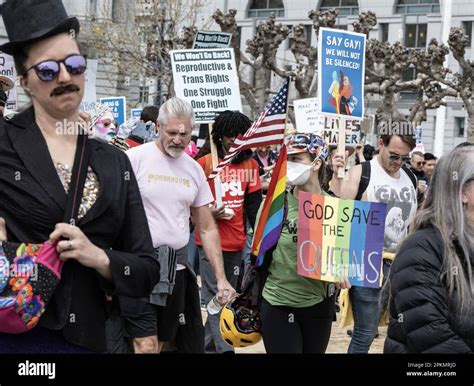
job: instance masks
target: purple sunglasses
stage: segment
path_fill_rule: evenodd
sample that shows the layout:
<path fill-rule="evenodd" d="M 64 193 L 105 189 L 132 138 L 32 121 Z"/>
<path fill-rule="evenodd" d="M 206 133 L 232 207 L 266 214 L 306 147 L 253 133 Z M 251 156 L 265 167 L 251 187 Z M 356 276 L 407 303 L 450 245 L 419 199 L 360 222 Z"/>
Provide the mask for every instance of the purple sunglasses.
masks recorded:
<path fill-rule="evenodd" d="M 24 75 L 33 68 L 40 80 L 47 82 L 54 80 L 58 75 L 60 71 L 60 64 L 63 63 L 68 71 L 71 75 L 79 75 L 83 74 L 86 70 L 87 66 L 87 62 L 84 56 L 77 54 L 73 54 L 68 56 L 62 60 L 47 60 L 34 65 L 25 71 Z"/>

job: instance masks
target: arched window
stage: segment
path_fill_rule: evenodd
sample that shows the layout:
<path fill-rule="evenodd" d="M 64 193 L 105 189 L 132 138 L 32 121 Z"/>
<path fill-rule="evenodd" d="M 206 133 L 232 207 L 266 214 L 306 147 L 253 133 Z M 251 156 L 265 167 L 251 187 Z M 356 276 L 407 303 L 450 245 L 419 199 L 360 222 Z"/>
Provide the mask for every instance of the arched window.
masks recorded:
<path fill-rule="evenodd" d="M 335 7 L 338 11 L 338 16 L 359 15 L 359 9 L 358 0 L 322 0 L 320 10 L 328 10 Z"/>
<path fill-rule="evenodd" d="M 397 0 L 396 13 L 415 14 L 436 13 L 440 13 L 440 5 L 439 0 Z"/>
<path fill-rule="evenodd" d="M 253 18 L 265 18 L 269 17 L 273 12 L 276 17 L 284 17 L 285 15 L 283 0 L 252 0 L 248 13 L 248 17 Z"/>

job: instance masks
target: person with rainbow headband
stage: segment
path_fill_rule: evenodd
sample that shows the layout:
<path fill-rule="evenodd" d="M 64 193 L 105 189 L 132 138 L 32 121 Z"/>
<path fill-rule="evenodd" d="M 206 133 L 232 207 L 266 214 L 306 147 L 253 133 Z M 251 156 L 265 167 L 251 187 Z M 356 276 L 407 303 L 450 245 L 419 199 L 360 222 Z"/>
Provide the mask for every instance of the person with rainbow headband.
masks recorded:
<path fill-rule="evenodd" d="M 262 294 L 261 313 L 263 342 L 267 353 L 325 353 L 329 341 L 332 323 L 335 312 L 335 288 L 334 284 L 301 276 L 297 274 L 297 256 L 298 196 L 300 191 L 309 192 L 316 194 L 329 195 L 321 189 L 325 171 L 325 162 L 328 155 L 328 146 L 319 136 L 312 134 L 295 134 L 288 138 L 286 183 L 291 186 L 291 191 L 286 193 L 286 214 L 279 239 L 273 252 Z M 351 288 L 346 278 L 335 284 L 338 288 Z"/>

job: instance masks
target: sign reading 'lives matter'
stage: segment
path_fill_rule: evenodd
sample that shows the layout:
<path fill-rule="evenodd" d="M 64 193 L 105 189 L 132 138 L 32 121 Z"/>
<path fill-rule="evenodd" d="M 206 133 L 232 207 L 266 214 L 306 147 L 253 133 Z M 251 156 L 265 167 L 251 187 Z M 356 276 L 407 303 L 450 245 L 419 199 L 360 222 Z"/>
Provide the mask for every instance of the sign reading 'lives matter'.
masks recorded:
<path fill-rule="evenodd" d="M 172 65 L 176 96 L 189 102 L 195 111 L 197 123 L 208 123 L 213 122 L 219 113 L 226 110 L 242 110 L 238 79 L 233 49 L 200 49 L 198 50 L 177 50 L 171 52 Z"/>

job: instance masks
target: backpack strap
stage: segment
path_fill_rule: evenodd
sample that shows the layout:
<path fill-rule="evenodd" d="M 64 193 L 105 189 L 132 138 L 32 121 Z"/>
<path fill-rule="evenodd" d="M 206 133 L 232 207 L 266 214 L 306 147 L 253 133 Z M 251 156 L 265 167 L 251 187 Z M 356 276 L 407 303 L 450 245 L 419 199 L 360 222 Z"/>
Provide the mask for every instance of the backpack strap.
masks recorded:
<path fill-rule="evenodd" d="M 412 182 L 413 185 L 416 191 L 417 188 L 417 179 L 413 172 L 404 164 L 402 167 L 402 168 L 408 176 Z"/>
<path fill-rule="evenodd" d="M 355 200 L 361 200 L 361 199 L 369 184 L 371 172 L 371 168 L 370 161 L 366 161 L 366 162 L 361 163 L 362 171 L 357 194 L 355 198 Z"/>

